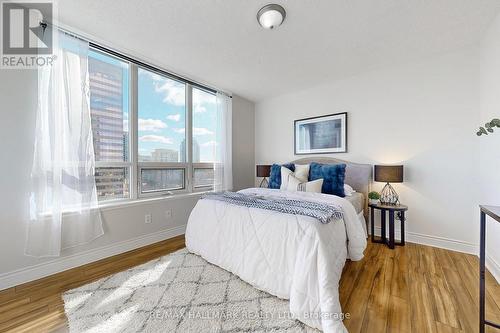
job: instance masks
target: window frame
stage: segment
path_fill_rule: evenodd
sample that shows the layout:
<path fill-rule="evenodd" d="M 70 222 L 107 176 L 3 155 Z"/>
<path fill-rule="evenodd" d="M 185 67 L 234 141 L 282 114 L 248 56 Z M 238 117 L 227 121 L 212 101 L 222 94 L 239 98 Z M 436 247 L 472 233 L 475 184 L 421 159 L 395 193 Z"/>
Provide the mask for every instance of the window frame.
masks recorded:
<path fill-rule="evenodd" d="M 195 192 L 214 191 L 214 185 L 207 185 L 195 186 L 194 181 L 194 169 L 210 169 L 214 170 L 214 177 L 215 175 L 215 166 L 217 162 L 213 162 L 201 162 L 191 163 L 190 167 L 192 175 L 191 174 L 192 185 L 191 192 Z M 192 161 L 193 137 L 194 137 L 192 132 L 193 128 L 194 107 L 193 104 L 193 88 L 203 91 L 203 92 L 212 94 L 215 96 L 216 94 L 209 90 L 203 87 L 199 86 L 194 87 L 190 84 L 190 98 L 191 96 L 190 105 L 190 144 L 189 144 L 191 152 L 190 153 L 190 161 Z"/>
<path fill-rule="evenodd" d="M 128 155 L 129 157 L 127 162 L 95 162 L 95 168 L 110 167 L 119 167 L 128 168 L 129 186 L 129 197 L 110 199 L 99 199 L 99 205 L 111 203 L 125 202 L 149 198 L 154 198 L 209 191 L 213 191 L 213 185 L 194 186 L 194 169 L 214 169 L 216 163 L 193 163 L 193 103 L 192 99 L 193 93 L 193 87 L 215 95 L 217 93 L 211 89 L 181 78 L 149 65 L 91 43 L 90 47 L 92 50 L 117 59 L 129 65 L 129 108 L 128 112 L 129 148 Z M 186 162 L 138 162 L 138 141 L 139 137 L 138 128 L 139 111 L 138 104 L 138 76 L 139 68 L 159 75 L 168 79 L 183 83 L 185 86 L 185 120 Z M 159 169 L 163 170 L 174 169 L 180 169 L 184 170 L 183 188 L 179 189 L 169 189 L 143 192 L 141 179 L 142 171 L 147 169 Z"/>
<path fill-rule="evenodd" d="M 186 182 L 187 178 L 186 174 L 187 168 L 187 163 L 167 163 L 159 162 L 161 163 L 150 162 L 146 162 L 145 165 L 138 165 L 138 193 L 140 198 L 147 197 L 153 197 L 160 196 L 165 194 L 170 195 L 177 193 L 187 193 L 187 184 Z M 143 170 L 183 170 L 183 177 L 182 181 L 183 183 L 181 188 L 167 189 L 152 190 L 143 192 L 142 189 L 142 182 L 141 182 Z"/>
<path fill-rule="evenodd" d="M 136 145 L 134 152 L 135 153 L 137 169 L 136 173 L 137 181 L 136 197 L 134 199 L 153 197 L 178 194 L 183 194 L 191 192 L 190 187 L 190 176 L 189 172 L 191 157 L 188 147 L 191 141 L 189 137 L 191 132 L 190 127 L 191 102 L 190 104 L 191 95 L 190 92 L 192 88 L 190 84 L 186 82 L 177 79 L 160 71 L 151 70 L 150 68 L 134 64 L 133 68 L 135 79 L 134 91 L 132 93 L 134 100 L 134 106 L 133 111 L 135 115 L 135 125 L 138 126 L 139 110 L 138 104 L 139 96 L 139 90 L 138 81 L 139 69 L 153 73 L 167 79 L 176 81 L 185 85 L 185 140 L 187 157 L 186 155 L 186 162 L 157 162 L 153 161 L 149 162 L 142 162 L 138 161 L 138 127 L 135 131 L 137 137 L 135 141 Z M 183 169 L 184 171 L 183 188 L 177 189 L 169 189 L 154 191 L 143 192 L 141 178 L 143 169 L 159 169 L 163 170 L 174 169 Z"/>
<path fill-rule="evenodd" d="M 201 185 L 195 186 L 194 181 L 194 177 L 195 169 L 199 169 L 203 170 L 208 169 L 214 170 L 214 177 L 215 175 L 215 171 L 214 169 L 215 163 L 205 162 L 201 162 L 197 163 L 193 163 L 192 165 L 193 173 L 193 192 L 200 192 L 204 191 L 213 190 L 213 185 Z"/>

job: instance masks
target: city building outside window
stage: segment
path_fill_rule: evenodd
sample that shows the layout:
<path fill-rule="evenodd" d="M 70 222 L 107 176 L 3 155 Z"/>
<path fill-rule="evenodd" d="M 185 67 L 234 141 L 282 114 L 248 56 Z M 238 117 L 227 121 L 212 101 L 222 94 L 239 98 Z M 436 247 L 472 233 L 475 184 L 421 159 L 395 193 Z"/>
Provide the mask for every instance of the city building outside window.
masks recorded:
<path fill-rule="evenodd" d="M 129 149 L 130 133 L 128 121 L 129 111 L 129 84 L 130 64 L 96 51 L 90 51 L 88 62 L 90 93 L 90 105 L 96 167 L 95 174 L 98 199 L 103 200 L 130 198 L 130 168 Z"/>

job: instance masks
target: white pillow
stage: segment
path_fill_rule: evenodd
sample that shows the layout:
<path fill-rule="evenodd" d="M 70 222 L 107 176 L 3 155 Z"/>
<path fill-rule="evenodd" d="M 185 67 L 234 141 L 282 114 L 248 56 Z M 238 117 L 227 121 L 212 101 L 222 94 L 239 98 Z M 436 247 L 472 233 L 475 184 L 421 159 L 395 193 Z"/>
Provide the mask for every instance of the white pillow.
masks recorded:
<path fill-rule="evenodd" d="M 307 182 L 309 177 L 309 172 L 310 166 L 308 165 L 310 164 L 302 165 L 295 164 L 295 168 L 294 177 L 295 177 L 303 182 Z"/>
<path fill-rule="evenodd" d="M 289 179 L 286 190 L 289 191 L 313 192 L 317 193 L 321 193 L 323 183 L 323 179 L 320 179 L 308 182 L 302 182 L 297 178 L 293 176 L 290 176 Z"/>
<path fill-rule="evenodd" d="M 300 180 L 300 182 L 306 182 L 308 181 L 309 173 L 309 165 L 295 165 L 295 172 L 293 172 L 287 168 L 282 166 L 281 169 L 281 182 L 280 189 L 285 190 L 287 189 L 290 176 L 294 177 Z"/>
<path fill-rule="evenodd" d="M 346 184 L 344 184 L 344 191 L 346 196 L 351 196 L 356 192 L 350 185 Z"/>

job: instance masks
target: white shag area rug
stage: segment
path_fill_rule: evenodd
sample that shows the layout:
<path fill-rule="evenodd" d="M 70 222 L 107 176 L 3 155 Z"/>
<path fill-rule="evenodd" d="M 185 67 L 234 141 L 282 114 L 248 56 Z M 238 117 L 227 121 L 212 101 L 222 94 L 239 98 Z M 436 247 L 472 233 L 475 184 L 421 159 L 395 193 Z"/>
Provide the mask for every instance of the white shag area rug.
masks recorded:
<path fill-rule="evenodd" d="M 237 332 L 319 332 L 290 317 L 289 302 L 256 289 L 229 272 L 209 263 L 200 257 L 183 249 L 171 254 L 69 291 L 63 294 L 65 310 L 68 319 L 70 332 L 208 332 L 212 333 Z"/>

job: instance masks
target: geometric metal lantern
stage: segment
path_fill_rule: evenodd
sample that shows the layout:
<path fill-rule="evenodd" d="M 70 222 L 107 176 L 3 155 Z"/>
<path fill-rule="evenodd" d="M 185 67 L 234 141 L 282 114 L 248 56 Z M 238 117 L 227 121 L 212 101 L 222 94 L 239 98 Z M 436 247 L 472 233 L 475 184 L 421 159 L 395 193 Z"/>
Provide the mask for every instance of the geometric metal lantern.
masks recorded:
<path fill-rule="evenodd" d="M 380 196 L 380 201 L 382 204 L 389 205 L 398 205 L 400 204 L 398 195 L 394 189 L 390 184 L 391 183 L 386 183 L 386 184 L 382 190 Z"/>

